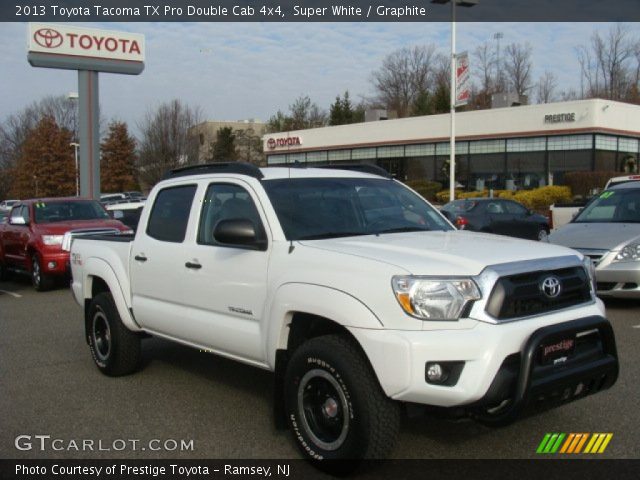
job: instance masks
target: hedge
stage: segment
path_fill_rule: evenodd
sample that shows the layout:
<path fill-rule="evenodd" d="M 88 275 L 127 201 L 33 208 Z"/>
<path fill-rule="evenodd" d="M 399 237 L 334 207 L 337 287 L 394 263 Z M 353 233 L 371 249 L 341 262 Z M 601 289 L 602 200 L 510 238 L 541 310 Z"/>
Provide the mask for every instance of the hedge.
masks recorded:
<path fill-rule="evenodd" d="M 415 180 L 407 181 L 405 184 L 414 190 L 426 199 L 433 202 L 436 198 L 436 193 L 442 190 L 442 184 L 438 182 L 435 182 L 422 179 L 423 180 Z"/>
<path fill-rule="evenodd" d="M 521 203 L 530 209 L 539 210 L 546 210 L 552 204 L 557 203 L 570 202 L 572 197 L 570 188 L 566 186 L 548 186 L 530 190 L 513 191 L 507 190 L 493 190 L 494 197 L 501 198 L 512 199 Z M 489 197 L 489 190 L 475 191 L 470 192 L 456 191 L 456 199 L 477 198 L 482 198 Z M 441 191 L 436 194 L 437 201 L 444 203 L 449 202 L 449 191 Z"/>

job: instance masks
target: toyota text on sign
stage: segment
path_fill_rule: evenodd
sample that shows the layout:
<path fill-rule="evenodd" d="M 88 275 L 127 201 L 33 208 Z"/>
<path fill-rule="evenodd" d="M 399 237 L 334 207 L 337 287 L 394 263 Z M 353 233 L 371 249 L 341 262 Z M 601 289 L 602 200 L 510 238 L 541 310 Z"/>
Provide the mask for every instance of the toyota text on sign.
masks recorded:
<path fill-rule="evenodd" d="M 30 52 L 34 52 L 61 55 L 133 61 L 143 62 L 145 58 L 144 39 L 143 35 L 124 32 L 119 32 L 72 26 L 35 23 L 29 23 L 28 48 Z"/>

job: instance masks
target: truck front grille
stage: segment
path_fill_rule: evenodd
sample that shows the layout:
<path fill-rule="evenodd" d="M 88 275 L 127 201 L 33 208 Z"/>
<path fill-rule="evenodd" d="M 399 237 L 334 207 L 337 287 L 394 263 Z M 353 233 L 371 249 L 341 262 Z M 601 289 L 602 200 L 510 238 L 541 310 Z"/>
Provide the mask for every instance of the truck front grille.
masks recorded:
<path fill-rule="evenodd" d="M 499 320 L 506 320 L 535 315 L 562 309 L 591 301 L 590 283 L 586 271 L 581 266 L 554 270 L 529 272 L 500 277 L 494 286 L 489 298 L 486 309 L 487 313 Z M 542 282 L 550 276 L 557 278 L 560 283 L 560 293 L 554 298 L 548 297 L 543 291 Z"/>

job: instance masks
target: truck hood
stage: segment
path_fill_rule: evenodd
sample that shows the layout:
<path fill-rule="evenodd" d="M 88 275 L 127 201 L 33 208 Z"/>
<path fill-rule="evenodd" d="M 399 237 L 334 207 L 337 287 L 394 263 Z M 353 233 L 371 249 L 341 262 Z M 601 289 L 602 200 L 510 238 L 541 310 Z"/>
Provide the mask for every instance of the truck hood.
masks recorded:
<path fill-rule="evenodd" d="M 622 246 L 640 235 L 640 224 L 632 223 L 571 223 L 561 227 L 549 236 L 549 241 L 552 243 L 578 249 L 596 249 L 613 250 L 617 247 Z"/>
<path fill-rule="evenodd" d="M 95 220 L 84 220 L 68 221 L 40 224 L 36 224 L 37 226 L 38 233 L 43 234 L 62 235 L 71 230 L 90 228 L 113 228 L 123 231 L 129 228 L 117 220 L 103 220 L 97 219 Z"/>
<path fill-rule="evenodd" d="M 478 275 L 486 266 L 515 262 L 571 255 L 579 255 L 575 251 L 541 242 L 528 241 L 503 236 L 455 230 L 447 232 L 424 232 L 372 235 L 321 240 L 305 241 L 300 242 L 306 246 L 361 257 L 394 265 L 416 275 Z"/>

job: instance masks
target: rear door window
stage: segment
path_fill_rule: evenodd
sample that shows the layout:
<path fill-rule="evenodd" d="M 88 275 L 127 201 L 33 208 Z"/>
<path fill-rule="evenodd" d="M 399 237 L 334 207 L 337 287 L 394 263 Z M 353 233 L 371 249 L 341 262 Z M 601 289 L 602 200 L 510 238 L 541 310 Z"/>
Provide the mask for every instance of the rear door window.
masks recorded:
<path fill-rule="evenodd" d="M 161 241 L 180 243 L 184 241 L 191 208 L 196 189 L 196 185 L 184 185 L 182 186 L 165 188 L 159 192 L 156 198 L 150 215 L 146 232 L 149 236 Z"/>

